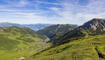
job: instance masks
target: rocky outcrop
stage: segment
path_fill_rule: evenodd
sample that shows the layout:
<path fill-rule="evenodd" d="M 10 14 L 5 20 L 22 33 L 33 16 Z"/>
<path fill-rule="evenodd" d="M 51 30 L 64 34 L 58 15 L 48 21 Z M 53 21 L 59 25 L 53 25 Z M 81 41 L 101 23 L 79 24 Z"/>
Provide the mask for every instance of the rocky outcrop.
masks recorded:
<path fill-rule="evenodd" d="M 98 30 L 103 31 L 105 31 L 105 19 L 93 18 L 95 19 L 93 19 L 90 21 L 89 21 L 78 28 L 86 29 L 84 30 L 90 29 L 94 31 Z"/>

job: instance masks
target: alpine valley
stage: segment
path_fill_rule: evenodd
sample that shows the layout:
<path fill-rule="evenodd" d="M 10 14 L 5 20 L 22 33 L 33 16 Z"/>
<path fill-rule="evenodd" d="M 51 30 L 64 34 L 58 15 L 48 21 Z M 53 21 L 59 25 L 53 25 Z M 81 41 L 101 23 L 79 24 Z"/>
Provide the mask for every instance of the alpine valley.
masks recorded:
<path fill-rule="evenodd" d="M 44 27 L 42 28 L 40 28 L 40 27 L 36 29 L 36 28 L 34 29 L 35 25 L 31 25 L 34 26 L 33 28 L 30 28 L 29 25 L 28 25 L 24 27 L 24 25 L 17 24 L 13 24 L 11 25 L 10 23 L 6 24 L 8 23 L 3 24 L 5 23 L 0 24 L 1 28 L 0 26 L 0 60 L 22 60 L 23 57 L 23 60 L 105 60 L 105 19 L 95 18 L 87 22 L 80 26 L 75 25 L 71 24 L 54 24 L 40 25 Z"/>
<path fill-rule="evenodd" d="M 91 20 L 83 24 L 83 25 L 70 30 L 71 31 L 69 31 L 65 33 L 61 36 L 58 36 L 60 37 L 56 39 L 52 39 L 48 42 L 52 44 L 51 47 L 50 47 L 46 49 L 36 53 L 31 56 L 26 58 L 26 60 L 105 60 L 105 19 L 95 18 Z"/>

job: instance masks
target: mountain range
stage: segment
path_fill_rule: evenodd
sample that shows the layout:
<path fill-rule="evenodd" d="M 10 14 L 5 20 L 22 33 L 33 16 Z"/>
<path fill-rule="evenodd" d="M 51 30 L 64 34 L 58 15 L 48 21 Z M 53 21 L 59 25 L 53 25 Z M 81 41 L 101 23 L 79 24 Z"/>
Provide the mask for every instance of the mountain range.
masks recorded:
<path fill-rule="evenodd" d="M 77 25 L 69 24 L 59 24 L 55 25 L 52 25 L 47 27 L 43 29 L 40 29 L 38 32 L 37 30 L 38 34 L 45 35 L 49 38 L 52 39 L 56 39 L 69 31 L 73 30 L 74 28 L 79 27 Z"/>
<path fill-rule="evenodd" d="M 19 27 L 27 27 L 36 31 L 42 29 L 51 25 L 55 25 L 53 24 L 22 24 L 12 23 L 6 22 L 2 22 L 1 24 L 0 22 L 0 27 L 10 27 L 14 26 Z"/>
<path fill-rule="evenodd" d="M 12 23 L 0 23 L 0 60 L 19 60 L 19 58 L 24 57 L 28 57 L 40 51 L 42 51 L 46 49 L 47 48 L 51 47 L 52 44 L 48 42 L 50 39 L 47 35 L 39 33 L 36 31 L 34 29 L 36 29 L 36 28 L 40 29 L 40 27 L 44 28 L 45 29 L 44 27 L 48 28 L 49 31 L 50 27 L 54 26 L 54 29 L 50 30 L 53 32 L 55 28 L 56 29 L 61 29 L 56 31 L 58 32 L 54 32 L 55 33 L 59 33 L 59 32 L 64 33 L 65 31 L 67 32 L 70 28 L 71 31 L 73 28 L 73 26 L 72 25 L 68 26 L 70 25 L 65 25 L 61 24 L 63 25 L 57 25 L 45 24 L 37 24 L 33 25 L 35 24 L 24 25 Z M 67 31 L 66 30 L 65 29 L 66 27 Z M 64 29 L 64 30 L 60 30 L 63 29 Z M 28 25 L 28 29 L 27 27 Z M 49 27 L 47 27 L 48 25 Z M 57 27 L 59 26 L 59 28 Z M 35 28 L 33 27 L 37 27 Z M 33 28 L 34 28 L 33 30 L 32 27 Z M 49 26 L 50 25 L 52 26 Z M 75 25 L 74 26 L 75 28 Z"/>
<path fill-rule="evenodd" d="M 76 28 L 70 31 L 69 31 L 58 38 L 52 41 L 49 42 L 53 43 L 53 46 L 37 53 L 33 55 L 32 56 L 27 58 L 26 60 L 44 60 L 42 59 L 47 60 L 105 60 L 105 32 L 104 34 L 105 30 L 104 31 L 105 27 L 105 19 L 103 19 L 95 18 L 91 20 L 83 24 L 83 25 Z"/>
<path fill-rule="evenodd" d="M 17 25 L 19 24 L 13 24 L 12 26 L 8 24 L 1 25 L 0 30 L 0 60 L 19 60 L 20 58 L 24 58 L 26 60 L 105 60 L 105 19 L 95 18 L 91 20 L 90 20 L 82 25 L 80 26 L 68 24 L 61 24 L 51 25 L 37 31 L 31 29 L 23 26 L 24 27 Z M 13 26 L 14 25 L 16 26 Z"/>
<path fill-rule="evenodd" d="M 74 40 L 79 38 L 86 37 L 94 35 L 105 34 L 105 29 L 104 31 L 105 27 L 105 19 L 104 19 L 95 18 L 91 20 L 83 24 L 83 25 L 76 28 L 68 32 L 57 39 L 53 40 L 54 43 L 56 43 L 60 44 L 61 42 L 61 44 L 69 41 Z"/>

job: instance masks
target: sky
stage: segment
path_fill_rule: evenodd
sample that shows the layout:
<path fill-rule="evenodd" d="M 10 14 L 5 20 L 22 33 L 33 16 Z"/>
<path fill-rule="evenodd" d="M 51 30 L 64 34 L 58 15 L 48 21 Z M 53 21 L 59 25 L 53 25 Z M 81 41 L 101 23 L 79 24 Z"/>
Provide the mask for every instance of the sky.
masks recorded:
<path fill-rule="evenodd" d="M 0 0 L 0 22 L 9 22 L 13 23 L 26 24 L 30 24 L 43 23 L 48 24 L 46 23 L 51 24 L 76 24 L 80 25 L 94 18 L 105 18 L 105 0 Z"/>

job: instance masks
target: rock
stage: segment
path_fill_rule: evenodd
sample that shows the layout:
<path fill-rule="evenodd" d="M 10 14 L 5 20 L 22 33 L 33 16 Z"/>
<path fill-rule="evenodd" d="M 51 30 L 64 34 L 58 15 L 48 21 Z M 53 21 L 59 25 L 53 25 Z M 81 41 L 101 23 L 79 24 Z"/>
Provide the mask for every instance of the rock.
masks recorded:
<path fill-rule="evenodd" d="M 22 57 L 18 60 L 24 60 L 24 57 Z"/>
<path fill-rule="evenodd" d="M 104 19 L 95 18 L 85 23 L 84 25 L 80 26 L 80 28 L 85 29 L 90 29 L 94 31 L 98 30 L 103 31 L 105 31 L 105 19 Z"/>

